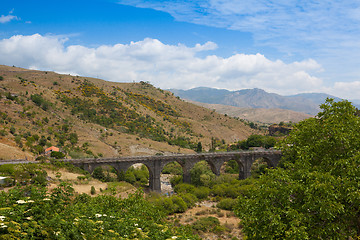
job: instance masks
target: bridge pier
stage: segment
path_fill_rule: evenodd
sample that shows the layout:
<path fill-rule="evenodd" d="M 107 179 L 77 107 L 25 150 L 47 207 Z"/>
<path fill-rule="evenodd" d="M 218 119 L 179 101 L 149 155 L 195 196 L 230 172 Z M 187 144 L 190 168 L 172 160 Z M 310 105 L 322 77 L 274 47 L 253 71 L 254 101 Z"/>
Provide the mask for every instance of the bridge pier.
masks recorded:
<path fill-rule="evenodd" d="M 251 167 L 254 161 L 254 156 L 252 155 L 247 155 L 242 157 L 243 161 L 242 160 L 243 164 L 243 175 L 241 179 L 245 179 L 251 176 Z M 240 175 L 239 176 L 240 178 Z"/>
<path fill-rule="evenodd" d="M 186 183 L 191 184 L 191 175 L 190 171 L 199 160 L 188 161 L 182 160 L 177 162 L 182 166 L 183 172 L 183 182 Z"/>
<path fill-rule="evenodd" d="M 161 181 L 160 179 L 162 167 L 161 169 L 161 162 L 159 161 L 153 161 L 152 167 L 148 166 L 149 172 L 149 188 L 153 191 L 157 192 L 161 192 Z"/>

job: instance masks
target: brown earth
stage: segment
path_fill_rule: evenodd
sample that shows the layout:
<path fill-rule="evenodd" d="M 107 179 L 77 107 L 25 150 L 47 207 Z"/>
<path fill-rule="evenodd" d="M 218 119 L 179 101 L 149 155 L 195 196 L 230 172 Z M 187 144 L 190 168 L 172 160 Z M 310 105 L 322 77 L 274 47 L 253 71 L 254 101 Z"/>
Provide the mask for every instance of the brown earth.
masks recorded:
<path fill-rule="evenodd" d="M 78 176 L 83 176 L 85 175 L 74 173 L 68 172 L 67 170 L 61 169 L 57 170 L 53 170 L 47 169 L 48 176 L 52 179 L 50 181 L 49 190 L 56 188 L 60 181 L 65 181 L 71 183 L 74 189 L 75 193 L 81 194 L 84 193 L 91 195 L 91 187 L 94 186 L 96 193 L 92 196 L 96 196 L 102 194 L 101 189 L 105 191 L 105 193 L 109 186 L 109 184 L 100 181 L 96 179 L 91 178 L 91 180 L 79 180 Z M 126 185 L 121 187 L 117 187 L 115 196 L 119 197 L 124 198 L 128 197 L 128 195 L 135 192 L 136 188 L 127 183 L 123 183 Z"/>
<path fill-rule="evenodd" d="M 232 239 L 234 236 L 238 239 L 244 239 L 240 228 L 239 227 L 240 219 L 235 216 L 232 212 L 215 208 L 216 203 L 212 202 L 205 201 L 200 203 L 196 207 L 189 209 L 184 213 L 176 214 L 173 219 L 178 219 L 180 224 L 185 225 L 190 225 L 198 219 L 202 217 L 207 217 L 211 216 L 219 219 L 221 225 L 225 226 L 231 230 L 230 232 L 223 233 L 219 235 L 212 233 L 199 233 L 200 237 L 207 240 L 228 239 Z"/>

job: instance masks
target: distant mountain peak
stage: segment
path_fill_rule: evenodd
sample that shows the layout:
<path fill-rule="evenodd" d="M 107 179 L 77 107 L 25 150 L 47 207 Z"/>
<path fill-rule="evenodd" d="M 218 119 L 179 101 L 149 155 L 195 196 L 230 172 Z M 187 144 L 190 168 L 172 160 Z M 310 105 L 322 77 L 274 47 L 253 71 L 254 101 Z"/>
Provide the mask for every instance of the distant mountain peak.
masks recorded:
<path fill-rule="evenodd" d="M 284 96 L 273 93 L 269 93 L 264 90 L 259 88 L 249 89 L 245 89 L 234 91 L 204 87 L 192 88 L 194 89 L 184 90 L 170 89 L 174 94 L 184 99 L 188 99 L 194 101 L 211 104 L 220 104 L 238 107 L 255 108 L 277 108 L 295 111 L 313 115 L 317 114 L 320 110 L 319 105 L 325 102 L 326 97 L 334 98 L 337 102 L 342 99 L 323 93 L 305 93 L 288 96 Z"/>

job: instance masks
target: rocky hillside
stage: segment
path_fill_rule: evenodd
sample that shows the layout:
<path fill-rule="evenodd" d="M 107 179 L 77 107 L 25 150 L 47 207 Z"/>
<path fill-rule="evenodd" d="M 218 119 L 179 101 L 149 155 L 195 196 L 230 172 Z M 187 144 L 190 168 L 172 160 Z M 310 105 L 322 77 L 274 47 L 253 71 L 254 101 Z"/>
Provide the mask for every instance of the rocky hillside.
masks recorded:
<path fill-rule="evenodd" d="M 261 89 L 245 89 L 237 91 L 230 91 L 222 89 L 217 89 L 200 87 L 195 89 L 185 90 L 171 89 L 170 91 L 181 98 L 204 103 L 213 104 L 218 104 L 227 105 L 244 108 L 251 108 L 280 109 L 290 110 L 304 113 L 312 115 L 316 115 L 320 109 L 319 105 L 325 102 L 326 97 L 335 98 L 336 101 L 340 100 L 339 98 L 326 94 L 319 93 L 301 94 L 289 96 L 283 96 L 273 93 L 269 93 Z"/>
<path fill-rule="evenodd" d="M 32 159 L 43 152 L 46 147 L 54 145 L 59 147 L 67 153 L 67 157 L 106 157 L 123 155 L 165 154 L 171 152 L 192 153 L 200 141 L 204 150 L 209 149 L 212 138 L 222 140 L 227 143 L 243 140 L 257 130 L 251 129 L 242 122 L 196 105 L 186 102 L 176 97 L 170 92 L 156 88 L 146 82 L 134 83 L 117 83 L 91 78 L 59 74 L 52 72 L 36 71 L 0 65 L 0 159 L 26 158 Z"/>
<path fill-rule="evenodd" d="M 226 105 L 218 104 L 212 104 L 202 103 L 193 101 L 189 101 L 192 103 L 206 108 L 213 109 L 217 112 L 221 114 L 226 114 L 232 117 L 236 117 L 247 120 L 253 122 L 258 122 L 262 123 L 271 124 L 283 122 L 291 122 L 296 123 L 303 120 L 307 118 L 313 117 L 313 115 L 297 112 L 291 110 L 279 109 L 253 108 L 243 108 Z"/>

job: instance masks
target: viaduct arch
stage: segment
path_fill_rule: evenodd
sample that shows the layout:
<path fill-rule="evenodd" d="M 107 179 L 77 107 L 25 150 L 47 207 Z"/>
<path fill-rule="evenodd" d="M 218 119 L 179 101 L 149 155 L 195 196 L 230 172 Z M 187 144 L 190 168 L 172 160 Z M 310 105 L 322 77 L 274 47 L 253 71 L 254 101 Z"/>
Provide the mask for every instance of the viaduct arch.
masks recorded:
<path fill-rule="evenodd" d="M 221 166 L 226 162 L 230 160 L 234 160 L 238 163 L 239 169 L 239 179 L 245 179 L 251 175 L 251 167 L 255 159 L 264 158 L 270 167 L 276 167 L 280 161 L 281 155 L 281 151 L 273 150 L 266 150 L 262 151 L 248 151 L 230 152 L 210 153 L 188 154 L 161 155 L 145 156 L 134 156 L 110 158 L 75 159 L 61 161 L 68 162 L 89 172 L 92 173 L 96 167 L 104 165 L 109 165 L 115 168 L 119 172 L 126 172 L 128 168 L 137 163 L 142 163 L 149 169 L 149 188 L 153 191 L 161 192 L 161 186 L 160 177 L 162 170 L 166 164 L 176 161 L 183 167 L 183 181 L 187 183 L 191 183 L 190 171 L 196 163 L 203 160 L 207 161 L 215 175 L 220 175 Z"/>

